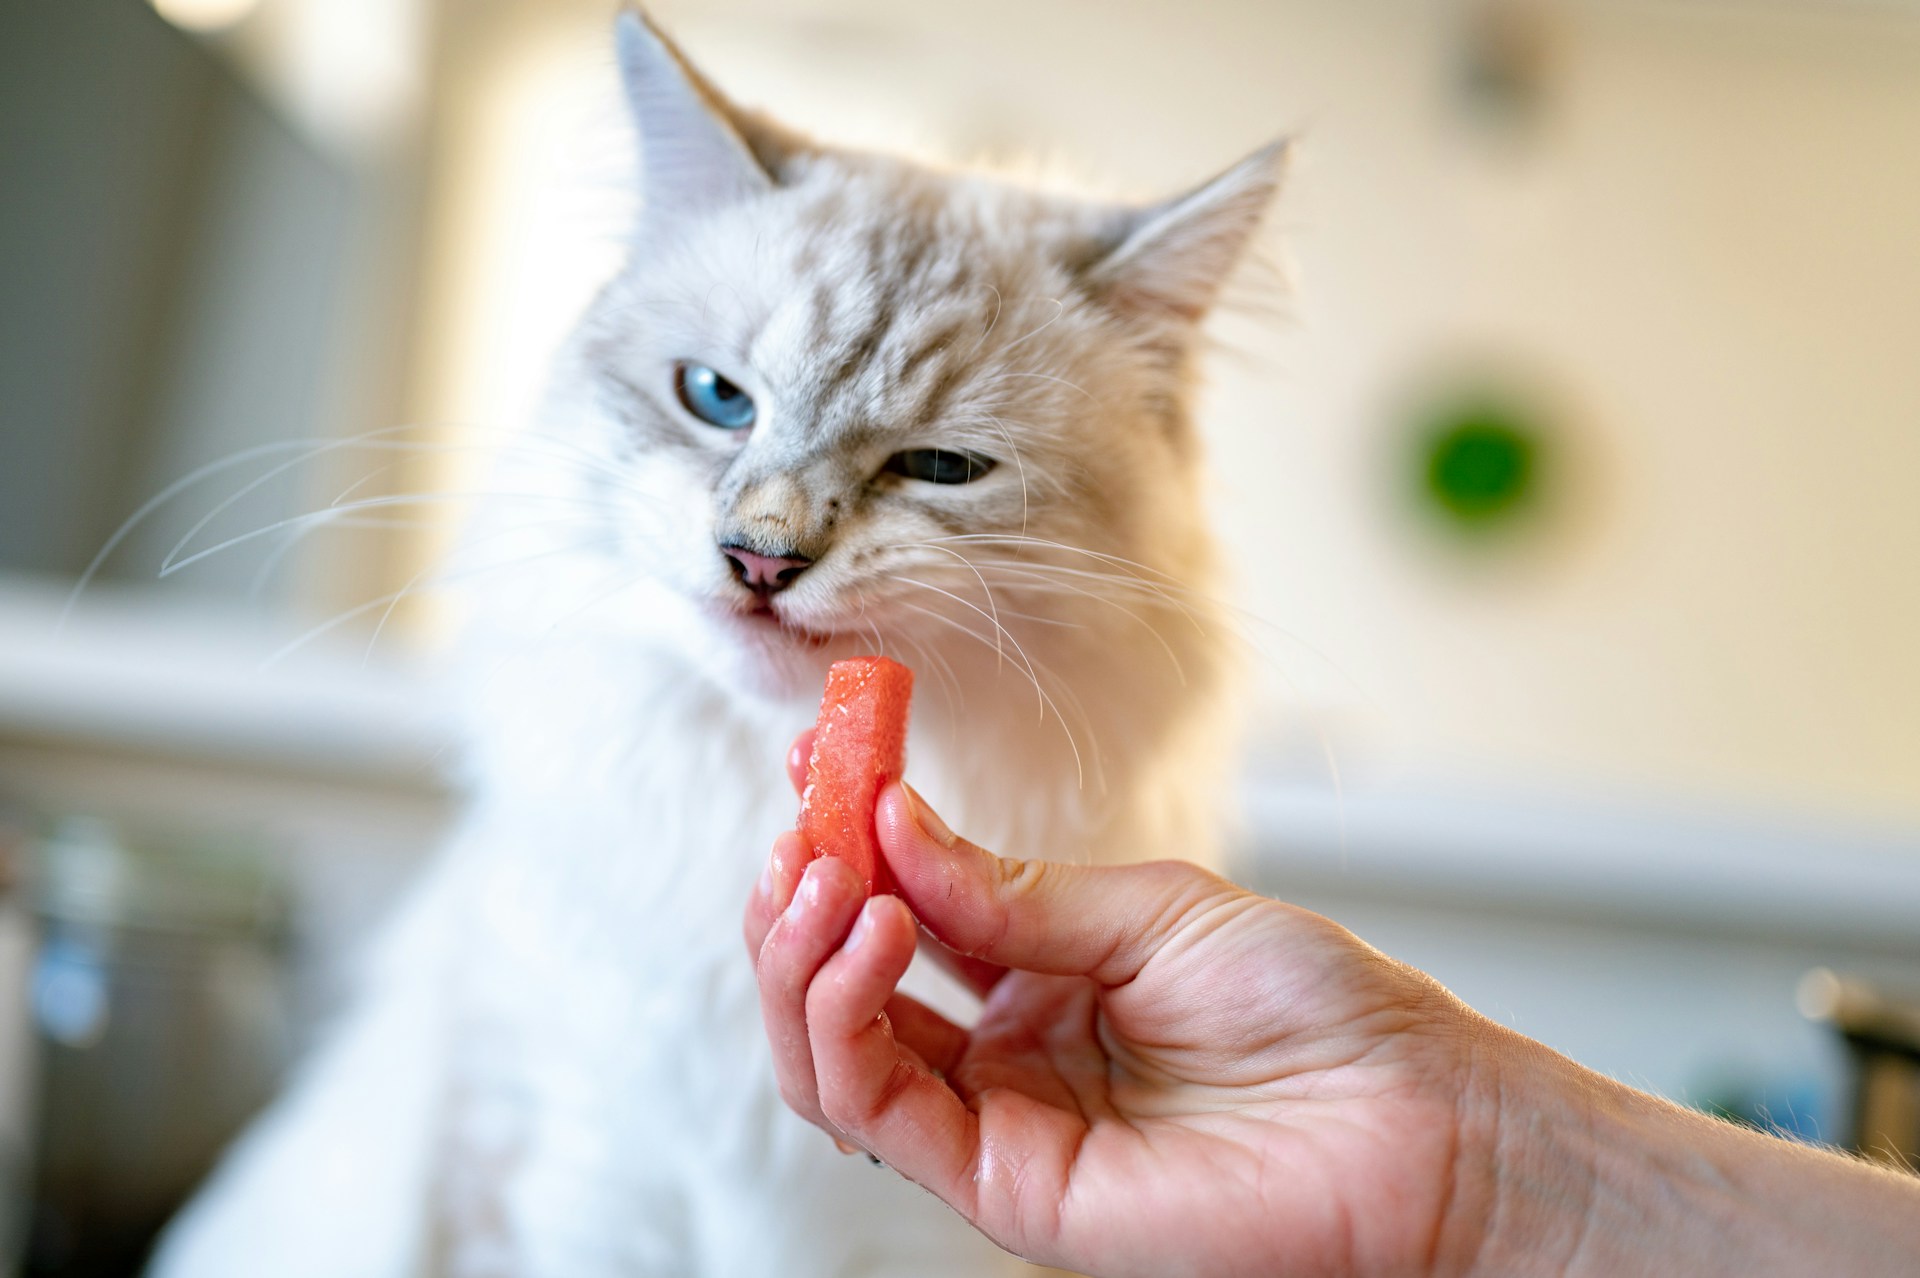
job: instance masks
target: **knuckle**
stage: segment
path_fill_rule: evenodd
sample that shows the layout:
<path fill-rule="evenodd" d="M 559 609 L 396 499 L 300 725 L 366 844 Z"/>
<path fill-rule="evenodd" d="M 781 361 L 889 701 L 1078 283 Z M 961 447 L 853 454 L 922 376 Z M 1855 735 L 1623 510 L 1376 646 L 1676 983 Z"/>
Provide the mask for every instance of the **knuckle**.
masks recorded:
<path fill-rule="evenodd" d="M 1014 930 L 1016 918 L 1034 912 L 1057 872 L 1057 867 L 1045 861 L 1014 858 L 996 859 L 993 896 L 996 907 L 991 928 L 979 952 L 987 953 L 996 951 Z"/>
<path fill-rule="evenodd" d="M 756 971 L 763 984 L 777 978 L 780 974 L 781 942 L 784 931 L 783 925 L 776 922 L 761 939 L 756 954 Z"/>
<path fill-rule="evenodd" d="M 913 1080 L 911 1068 L 904 1062 L 896 1061 L 883 1079 L 870 1086 L 862 1087 L 853 1092 L 830 1094 L 823 1088 L 821 1096 L 821 1110 L 829 1122 L 848 1134 L 870 1131 L 880 1122 Z"/>
<path fill-rule="evenodd" d="M 810 1030 L 823 1029 L 836 1023 L 836 1008 L 832 1005 L 835 991 L 829 982 L 821 981 L 802 986 L 796 984 L 791 991 L 792 1001 L 799 1004 Z"/>
<path fill-rule="evenodd" d="M 1143 867 L 1147 885 L 1166 902 L 1167 912 L 1174 917 L 1199 915 L 1224 904 L 1253 896 L 1225 878 L 1192 863 L 1179 861 L 1153 862 Z"/>
<path fill-rule="evenodd" d="M 1162 860 L 1148 863 L 1139 868 L 1155 887 L 1170 893 L 1176 892 L 1198 896 L 1239 891 L 1230 881 L 1192 862 L 1179 860 Z"/>
<path fill-rule="evenodd" d="M 853 1105 L 847 1097 L 823 1089 L 820 1096 L 819 1110 L 825 1121 L 841 1132 L 852 1134 L 862 1126 L 857 1106 Z"/>
<path fill-rule="evenodd" d="M 996 889 L 1002 899 L 1011 902 L 1030 897 L 1037 893 L 1048 879 L 1052 865 L 1045 861 L 1014 858 L 999 858 L 996 863 Z"/>
<path fill-rule="evenodd" d="M 803 964 L 791 937 L 776 927 L 761 947 L 758 968 L 759 979 L 764 993 L 771 995 L 783 1006 L 801 1005 L 808 992 L 814 973 Z"/>

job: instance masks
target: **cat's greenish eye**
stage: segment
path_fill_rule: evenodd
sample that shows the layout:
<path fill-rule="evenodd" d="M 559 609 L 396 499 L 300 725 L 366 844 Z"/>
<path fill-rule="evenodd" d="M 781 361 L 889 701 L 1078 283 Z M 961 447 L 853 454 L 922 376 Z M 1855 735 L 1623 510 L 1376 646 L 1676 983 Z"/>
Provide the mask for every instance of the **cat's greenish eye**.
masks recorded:
<path fill-rule="evenodd" d="M 709 366 L 683 362 L 675 367 L 675 390 L 680 401 L 687 410 L 702 421 L 724 430 L 742 430 L 752 426 L 756 417 L 756 407 L 751 397 L 742 389 Z"/>
<path fill-rule="evenodd" d="M 997 465 L 993 459 L 969 452 L 937 449 L 917 449 L 900 452 L 891 457 L 885 467 L 885 471 L 911 479 L 938 484 L 963 484 L 979 479 L 991 471 Z"/>

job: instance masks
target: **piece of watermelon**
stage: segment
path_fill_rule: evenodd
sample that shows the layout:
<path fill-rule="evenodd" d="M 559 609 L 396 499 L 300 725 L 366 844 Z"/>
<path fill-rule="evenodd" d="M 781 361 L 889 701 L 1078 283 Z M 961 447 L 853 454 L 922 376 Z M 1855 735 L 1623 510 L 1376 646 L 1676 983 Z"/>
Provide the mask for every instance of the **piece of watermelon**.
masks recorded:
<path fill-rule="evenodd" d="M 816 856 L 834 855 L 848 862 L 861 876 L 869 893 L 891 893 L 894 885 L 878 843 L 874 814 L 879 791 L 904 774 L 906 736 L 913 677 L 911 669 L 883 657 L 862 657 L 834 663 L 828 671 L 801 802 L 798 827 Z"/>

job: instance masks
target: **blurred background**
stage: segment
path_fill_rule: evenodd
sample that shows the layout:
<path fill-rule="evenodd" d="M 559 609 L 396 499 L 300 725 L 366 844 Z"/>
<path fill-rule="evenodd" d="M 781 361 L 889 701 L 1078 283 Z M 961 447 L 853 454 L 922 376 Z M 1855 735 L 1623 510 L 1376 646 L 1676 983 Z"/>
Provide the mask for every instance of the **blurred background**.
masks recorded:
<path fill-rule="evenodd" d="M 1916 1147 L 1920 900 L 1920 6 L 1905 0 L 1219 0 L 1181 7 L 1145 0 L 658 0 L 656 14 L 728 91 L 832 140 L 1075 175 L 1098 191 L 1145 196 L 1194 184 L 1280 132 L 1301 143 L 1268 247 L 1287 296 L 1220 315 L 1206 401 L 1214 488 L 1258 691 L 1235 873 L 1332 915 L 1503 1021 L 1619 1078 L 1729 1116 L 1894 1157 Z M 334 1008 L 352 954 L 456 810 L 439 768 L 451 739 L 433 658 L 449 627 L 431 575 L 492 436 L 525 414 L 556 340 L 614 263 L 632 210 L 632 147 L 611 67 L 611 0 L 0 0 L 0 1273 L 133 1273 L 156 1227 Z"/>

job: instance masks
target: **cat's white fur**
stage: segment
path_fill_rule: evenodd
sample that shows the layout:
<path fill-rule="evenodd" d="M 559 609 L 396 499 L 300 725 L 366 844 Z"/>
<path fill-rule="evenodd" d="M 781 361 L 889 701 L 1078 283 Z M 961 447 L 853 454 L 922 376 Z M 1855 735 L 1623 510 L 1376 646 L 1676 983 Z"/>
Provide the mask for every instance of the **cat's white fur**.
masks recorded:
<path fill-rule="evenodd" d="M 956 827 L 1013 855 L 1113 859 L 1208 853 L 1227 702 L 1187 396 L 1196 326 L 1272 195 L 1280 155 L 1270 148 L 1185 198 L 1144 209 L 1078 201 L 816 146 L 727 103 L 641 18 L 621 21 L 622 64 L 643 141 L 646 201 L 630 267 L 600 297 L 561 357 L 541 420 L 501 461 L 499 490 L 461 554 L 514 568 L 485 575 L 464 657 L 471 674 L 473 804 L 462 831 L 401 915 L 352 1016 L 166 1236 L 155 1270 L 165 1278 L 398 1278 L 402 1275 L 977 1275 L 1008 1263 L 931 1197 L 833 1146 L 777 1100 L 738 917 L 771 839 L 795 811 L 781 762 L 833 657 L 880 649 L 919 670 L 909 774 Z M 761 416 L 735 435 L 695 421 L 673 397 L 676 362 L 709 363 L 754 396 Z M 817 560 L 766 612 L 716 549 L 724 540 Z M 886 473 L 887 458 L 914 447 L 971 450 L 1000 464 L 973 484 L 933 485 Z"/>

